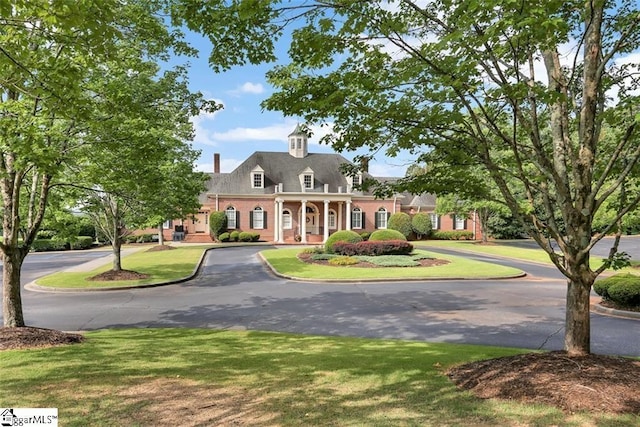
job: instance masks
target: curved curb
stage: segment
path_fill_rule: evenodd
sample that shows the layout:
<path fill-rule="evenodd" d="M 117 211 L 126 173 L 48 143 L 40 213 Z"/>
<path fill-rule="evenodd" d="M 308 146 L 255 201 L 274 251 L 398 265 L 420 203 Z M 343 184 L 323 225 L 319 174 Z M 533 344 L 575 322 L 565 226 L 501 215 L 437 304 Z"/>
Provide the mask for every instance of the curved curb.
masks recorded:
<path fill-rule="evenodd" d="M 176 279 L 170 281 L 151 284 L 133 285 L 129 286 L 113 287 L 89 288 L 65 288 L 45 287 L 37 284 L 37 279 L 25 285 L 24 289 L 37 292 L 64 293 L 81 293 L 92 292 L 113 291 L 124 290 L 141 289 L 158 287 L 182 283 L 192 279 L 198 274 L 200 270 L 205 257 L 210 250 L 218 249 L 218 247 L 212 247 L 204 250 L 194 269 L 191 274 L 182 278 Z"/>
<path fill-rule="evenodd" d="M 316 283 L 320 284 L 325 283 L 344 283 L 348 284 L 355 283 L 383 283 L 406 282 L 440 281 L 466 280 L 506 280 L 525 277 L 527 273 L 523 271 L 516 275 L 500 277 L 478 277 L 470 278 L 448 277 L 405 278 L 393 278 L 349 279 L 320 279 L 302 278 L 279 273 L 265 258 L 260 252 L 256 253 L 263 263 L 270 269 L 271 273 L 278 277 L 294 281 L 309 283 Z"/>
<path fill-rule="evenodd" d="M 592 305 L 593 311 L 599 314 L 612 316 L 636 320 L 640 320 L 640 312 L 637 312 L 621 310 L 605 307 L 598 303 Z"/>

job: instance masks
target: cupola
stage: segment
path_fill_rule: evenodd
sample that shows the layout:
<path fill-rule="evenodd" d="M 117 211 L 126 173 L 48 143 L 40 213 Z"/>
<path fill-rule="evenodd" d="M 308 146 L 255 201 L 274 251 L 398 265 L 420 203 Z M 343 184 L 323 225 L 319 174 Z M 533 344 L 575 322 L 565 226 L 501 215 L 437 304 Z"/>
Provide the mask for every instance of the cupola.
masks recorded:
<path fill-rule="evenodd" d="M 289 152 L 290 155 L 297 158 L 303 158 L 307 156 L 308 152 L 308 135 L 300 124 L 298 124 L 293 132 L 288 136 Z"/>

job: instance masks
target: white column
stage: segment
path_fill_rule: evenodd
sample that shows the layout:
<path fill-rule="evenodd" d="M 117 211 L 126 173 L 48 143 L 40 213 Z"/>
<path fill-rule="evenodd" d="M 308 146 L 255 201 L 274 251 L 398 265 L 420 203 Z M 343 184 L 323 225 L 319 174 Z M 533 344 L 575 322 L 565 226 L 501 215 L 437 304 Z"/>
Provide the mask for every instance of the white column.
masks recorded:
<path fill-rule="evenodd" d="M 337 216 L 338 214 L 337 221 L 337 229 L 338 231 L 342 230 L 342 216 L 343 206 L 343 202 L 339 201 L 341 202 L 338 202 L 338 209 Z"/>
<path fill-rule="evenodd" d="M 351 200 L 347 200 L 346 203 L 346 213 L 345 211 L 346 219 L 346 230 L 351 230 Z"/>
<path fill-rule="evenodd" d="M 277 242 L 280 243 L 284 243 L 283 219 L 283 199 L 277 199 L 278 209 L 278 217 L 279 215 L 278 222 L 278 236 L 279 238 Z"/>
<path fill-rule="evenodd" d="M 279 233 L 280 229 L 279 225 L 280 219 L 279 206 L 278 199 L 275 199 L 274 204 L 274 236 L 273 241 L 278 244 L 280 237 Z"/>
<path fill-rule="evenodd" d="M 301 215 L 300 221 L 301 225 L 301 243 L 305 244 L 306 242 L 307 244 L 306 227 L 306 206 L 307 200 L 302 200 Z"/>
<path fill-rule="evenodd" d="M 324 200 L 324 232 L 323 243 L 326 242 L 329 236 L 329 200 Z"/>

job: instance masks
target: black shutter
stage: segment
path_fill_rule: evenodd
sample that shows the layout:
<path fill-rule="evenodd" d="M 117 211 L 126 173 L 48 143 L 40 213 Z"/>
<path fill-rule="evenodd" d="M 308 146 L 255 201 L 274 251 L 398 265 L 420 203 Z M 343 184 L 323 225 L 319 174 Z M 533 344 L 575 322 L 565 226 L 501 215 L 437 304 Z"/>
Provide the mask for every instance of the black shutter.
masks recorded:
<path fill-rule="evenodd" d="M 250 229 L 253 229 L 253 211 L 249 211 L 249 223 Z"/>
<path fill-rule="evenodd" d="M 267 218 L 267 214 L 266 210 L 264 211 L 263 212 L 263 229 L 267 229 L 268 227 Z"/>
<path fill-rule="evenodd" d="M 361 227 L 362 229 L 366 229 L 365 222 L 365 212 L 362 212 L 361 215 Z"/>
<path fill-rule="evenodd" d="M 236 210 L 235 214 L 236 218 L 235 229 L 240 229 L 240 212 Z"/>
<path fill-rule="evenodd" d="M 374 214 L 375 216 L 375 229 L 378 229 L 380 227 L 379 218 L 379 214 L 378 212 Z"/>

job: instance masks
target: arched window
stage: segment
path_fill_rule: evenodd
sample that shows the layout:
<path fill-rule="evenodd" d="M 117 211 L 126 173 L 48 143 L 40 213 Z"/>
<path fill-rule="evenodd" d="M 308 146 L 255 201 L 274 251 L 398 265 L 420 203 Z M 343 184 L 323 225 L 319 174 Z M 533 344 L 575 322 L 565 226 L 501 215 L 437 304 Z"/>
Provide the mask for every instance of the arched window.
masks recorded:
<path fill-rule="evenodd" d="M 336 219 L 336 212 L 333 210 L 329 210 L 328 215 L 328 221 L 329 229 L 335 230 L 337 228 Z"/>
<path fill-rule="evenodd" d="M 264 225 L 265 221 L 264 220 L 265 214 L 264 210 L 260 207 L 255 207 L 253 211 L 251 213 L 251 221 L 250 228 L 255 229 L 264 229 Z"/>
<path fill-rule="evenodd" d="M 387 227 L 388 211 L 384 208 L 380 208 L 376 213 L 375 221 L 375 225 L 377 229 L 386 229 Z"/>
<path fill-rule="evenodd" d="M 237 213 L 236 209 L 232 206 L 230 206 L 226 208 L 225 212 L 227 219 L 227 228 L 230 229 L 234 229 L 238 228 L 237 223 Z"/>
<path fill-rule="evenodd" d="M 354 208 L 352 211 L 352 218 L 351 225 L 352 229 L 362 229 L 363 227 L 363 215 L 364 215 L 360 208 Z"/>
<path fill-rule="evenodd" d="M 282 215 L 282 221 L 283 229 L 292 229 L 292 218 L 290 210 L 286 209 L 284 209 Z"/>

